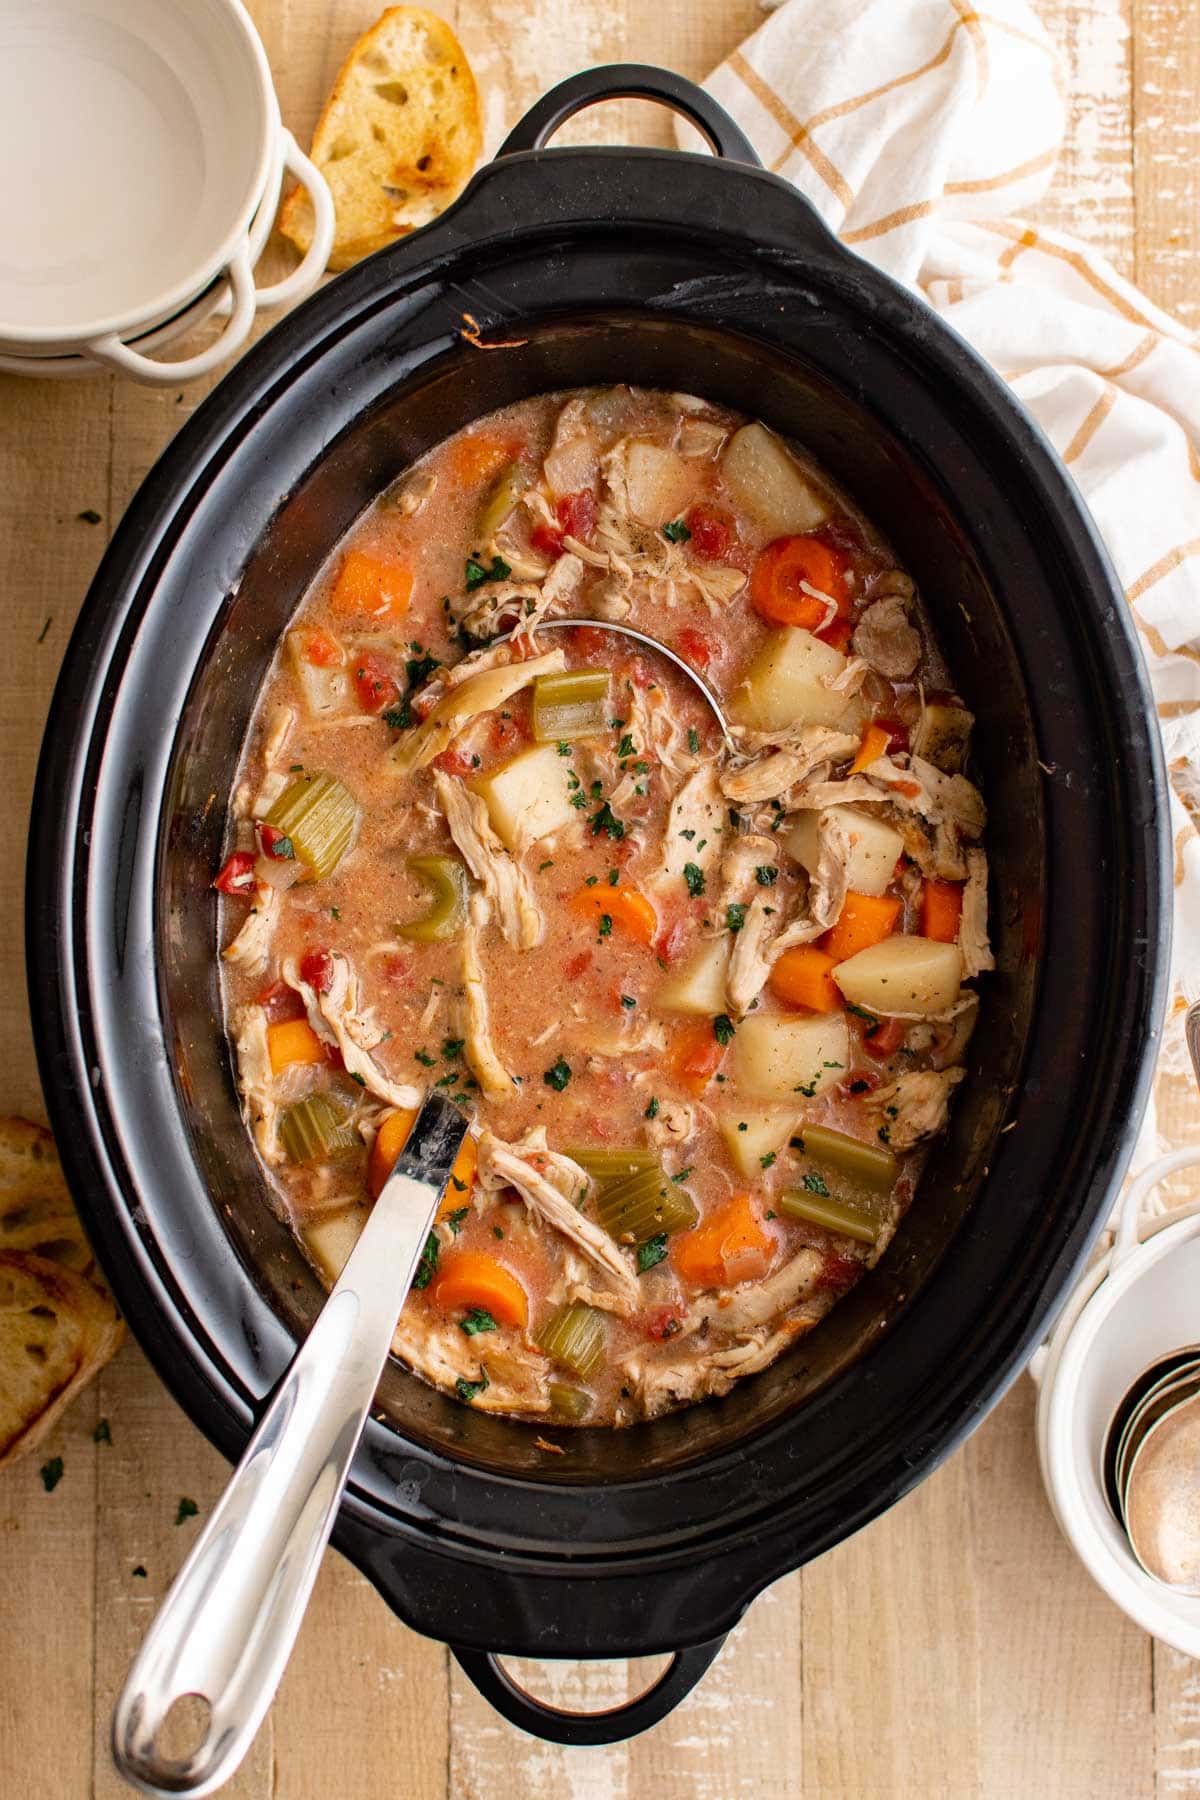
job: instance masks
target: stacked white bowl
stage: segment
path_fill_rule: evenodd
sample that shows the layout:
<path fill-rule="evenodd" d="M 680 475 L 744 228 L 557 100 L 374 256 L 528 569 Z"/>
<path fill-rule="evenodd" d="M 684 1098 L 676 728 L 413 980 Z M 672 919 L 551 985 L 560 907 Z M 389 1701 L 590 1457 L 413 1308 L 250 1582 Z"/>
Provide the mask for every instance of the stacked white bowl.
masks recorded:
<path fill-rule="evenodd" d="M 117 372 L 139 381 L 174 384 L 206 373 L 228 359 L 246 339 L 257 310 L 285 305 L 312 289 L 324 268 L 334 233 L 333 203 L 326 183 L 283 125 L 263 46 L 240 0 L 0 0 L 0 282 L 0 370 L 41 377 Z M 299 180 L 311 196 L 316 226 L 310 251 L 287 279 L 256 289 L 252 272 L 270 234 L 285 173 Z M 228 320 L 217 339 L 183 360 L 156 361 L 157 354 L 220 311 Z"/>

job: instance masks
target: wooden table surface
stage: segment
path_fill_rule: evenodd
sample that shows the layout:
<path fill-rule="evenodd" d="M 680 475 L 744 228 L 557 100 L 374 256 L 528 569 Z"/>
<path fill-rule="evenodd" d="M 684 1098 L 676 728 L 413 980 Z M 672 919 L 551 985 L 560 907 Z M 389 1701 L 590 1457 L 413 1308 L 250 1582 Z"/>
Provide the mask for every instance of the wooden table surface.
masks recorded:
<path fill-rule="evenodd" d="M 1200 1668 L 1145 1637 L 1102 1597 L 1057 1534 L 1039 1482 L 1032 1433 L 1034 1388 L 1024 1377 L 963 1449 L 882 1521 L 760 1597 L 699 1690 L 671 1719 L 633 1745 L 576 1752 L 535 1743 L 494 1716 L 438 1646 L 407 1631 L 349 1564 L 329 1556 L 279 1698 L 229 1795 L 244 1800 L 527 1800 L 714 1800 L 881 1796 L 1084 1797 L 1103 1800 L 1200 1791 Z M 58 1429 L 47 1451 L 63 1455 L 65 1475 L 51 1495 L 43 1491 L 37 1455 L 0 1477 L 0 1793 L 12 1800 L 79 1800 L 124 1794 L 106 1753 L 111 1704 L 135 1646 L 198 1527 L 174 1522 L 182 1495 L 207 1512 L 227 1472 L 129 1344 Z M 0 1110 L 42 1114 L 27 1017 L 21 949 L 22 856 L 36 756 L 58 662 L 108 532 L 163 445 L 204 393 L 205 383 L 154 392 L 102 379 L 56 385 L 0 377 L 0 586 L 6 631 L 0 685 L 0 917 Z M 1200 311 L 1197 247 L 1200 20 L 1187 0 L 1041 0 L 1072 71 L 1074 125 L 1045 216 L 1098 244 L 1158 301 L 1194 324 Z M 485 95 L 488 148 L 543 87 L 592 62 L 636 57 L 701 77 L 758 23 L 756 0 L 447 0 Z M 289 122 L 304 142 L 348 43 L 373 19 L 379 0 L 252 0 Z M 540 1692 L 601 1704 L 644 1686 L 646 1670 L 621 1664 L 525 1670 Z M 1160 1121 L 1176 1142 L 1200 1124 L 1185 1084 L 1160 1082 Z M 667 142 L 662 115 L 631 106 L 622 123 L 639 136 Z M 573 129 L 600 136 L 613 122 L 595 114 Z M 92 1441 L 100 1418 L 109 1420 L 112 1443 Z"/>

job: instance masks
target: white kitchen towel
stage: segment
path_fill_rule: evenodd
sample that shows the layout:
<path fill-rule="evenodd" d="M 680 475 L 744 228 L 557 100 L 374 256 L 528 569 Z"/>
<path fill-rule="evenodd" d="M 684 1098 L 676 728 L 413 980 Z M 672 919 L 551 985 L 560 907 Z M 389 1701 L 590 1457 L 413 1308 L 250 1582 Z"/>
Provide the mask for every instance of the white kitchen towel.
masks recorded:
<path fill-rule="evenodd" d="M 1150 669 L 1170 773 L 1175 890 L 1174 994 L 1164 1053 L 1166 1067 L 1186 1067 L 1180 1027 L 1186 997 L 1200 997 L 1200 607 L 1200 366 L 1194 334 L 1152 304 L 1102 257 L 1067 235 L 1028 223 L 1026 216 L 1051 183 L 1066 121 L 1064 77 L 1054 46 L 1024 0 L 987 0 L 978 12 L 965 0 L 787 0 L 704 84 L 747 132 L 766 167 L 795 183 L 847 245 L 920 293 L 1004 376 L 1063 457 L 1089 505 L 1113 557 Z"/>

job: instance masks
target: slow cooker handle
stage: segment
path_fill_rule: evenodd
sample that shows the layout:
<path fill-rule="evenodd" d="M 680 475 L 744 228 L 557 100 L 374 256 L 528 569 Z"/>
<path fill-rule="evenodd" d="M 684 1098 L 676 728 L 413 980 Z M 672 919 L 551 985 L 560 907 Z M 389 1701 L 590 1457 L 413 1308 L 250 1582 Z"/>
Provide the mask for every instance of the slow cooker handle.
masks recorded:
<path fill-rule="evenodd" d="M 663 1720 L 695 1687 L 724 1646 L 724 1635 L 698 1645 L 676 1651 L 660 1678 L 635 1699 L 617 1707 L 591 1712 L 572 1712 L 543 1703 L 516 1682 L 495 1653 L 456 1646 L 450 1647 L 461 1668 L 492 1707 L 516 1726 L 544 1740 L 575 1746 L 596 1746 L 624 1741 L 641 1733 Z"/>
<path fill-rule="evenodd" d="M 555 132 L 572 116 L 590 105 L 614 99 L 633 98 L 657 102 L 684 116 L 704 135 L 717 157 L 758 167 L 762 166 L 749 140 L 724 110 L 699 86 L 677 73 L 649 65 L 631 64 L 605 65 L 583 71 L 552 88 L 532 106 L 501 145 L 496 157 L 543 149 Z"/>

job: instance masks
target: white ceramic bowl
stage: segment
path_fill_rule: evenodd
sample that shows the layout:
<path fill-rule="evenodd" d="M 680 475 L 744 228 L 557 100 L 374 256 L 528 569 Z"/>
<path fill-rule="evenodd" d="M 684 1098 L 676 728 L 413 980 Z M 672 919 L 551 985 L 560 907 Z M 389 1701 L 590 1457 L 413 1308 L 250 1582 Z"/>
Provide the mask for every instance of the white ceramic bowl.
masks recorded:
<path fill-rule="evenodd" d="M 1043 1477 L 1059 1526 L 1094 1578 L 1122 1610 L 1148 1632 L 1191 1657 L 1200 1657 L 1200 1597 L 1188 1596 L 1152 1579 L 1141 1570 L 1108 1503 L 1103 1481 L 1103 1453 L 1110 1423 L 1118 1404 L 1139 1373 L 1161 1357 L 1200 1338 L 1200 1201 L 1144 1222 L 1140 1210 L 1150 1189 L 1175 1170 L 1200 1163 L 1200 1150 L 1186 1150 L 1161 1159 L 1131 1184 L 1123 1204 L 1120 1228 L 1112 1250 L 1093 1265 L 1073 1293 L 1049 1340 L 1035 1356 L 1030 1370 L 1038 1384 L 1037 1439 Z"/>
<path fill-rule="evenodd" d="M 31 374 L 75 373 L 78 360 L 147 380 L 174 382 L 209 371 L 245 340 L 257 308 L 284 304 L 314 285 L 328 257 L 334 213 L 327 185 L 282 126 L 263 46 L 238 0 L 0 0 L 0 165 L 7 171 L 0 210 L 0 367 Z M 303 182 L 312 197 L 317 230 L 309 254 L 287 280 L 256 292 L 251 271 L 270 229 L 285 168 Z M 214 310 L 226 293 L 230 320 L 218 341 L 182 363 L 156 364 L 144 352 L 176 338 Z"/>

